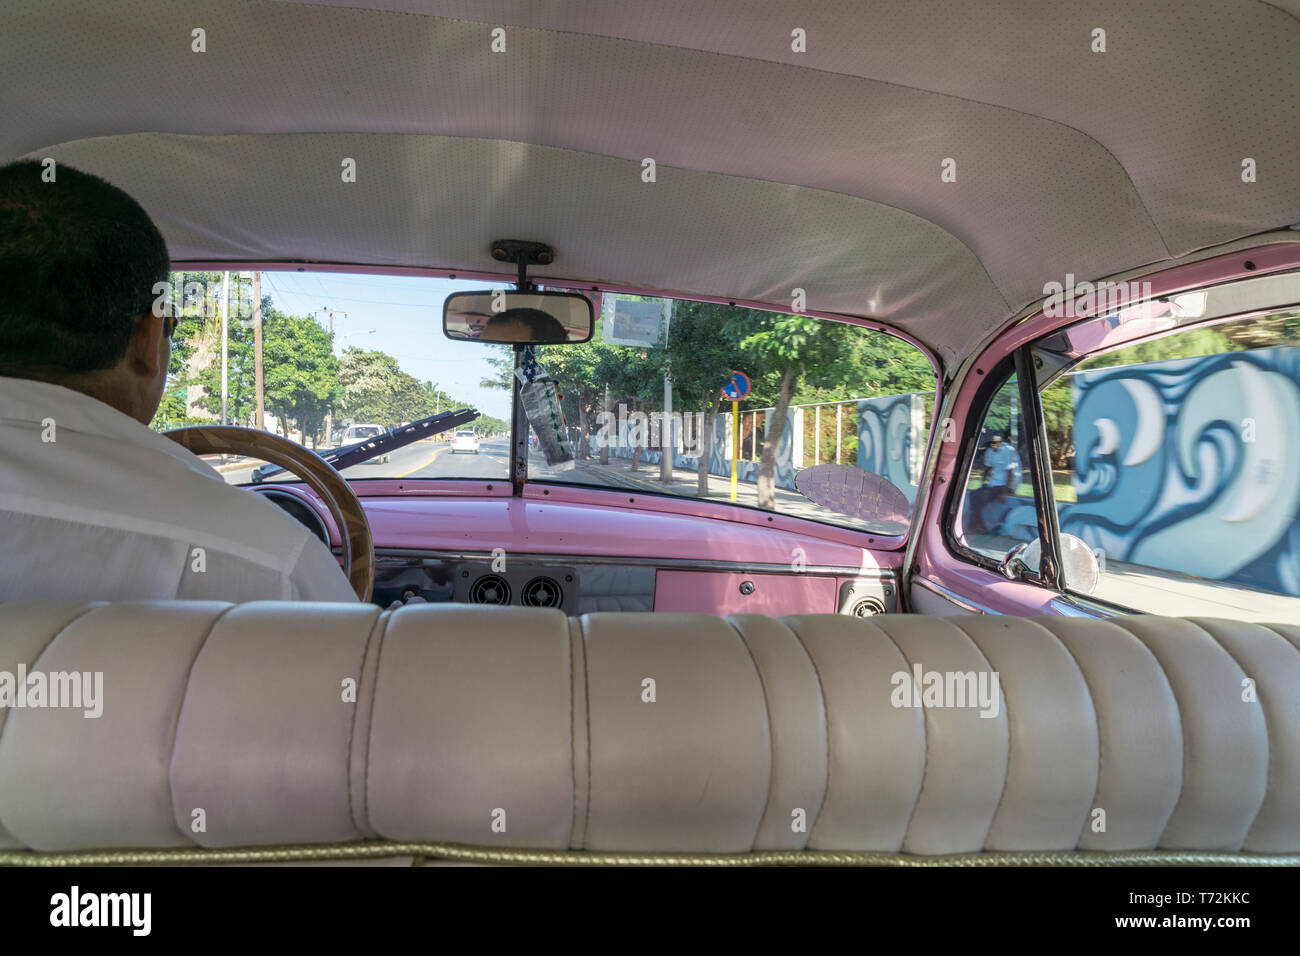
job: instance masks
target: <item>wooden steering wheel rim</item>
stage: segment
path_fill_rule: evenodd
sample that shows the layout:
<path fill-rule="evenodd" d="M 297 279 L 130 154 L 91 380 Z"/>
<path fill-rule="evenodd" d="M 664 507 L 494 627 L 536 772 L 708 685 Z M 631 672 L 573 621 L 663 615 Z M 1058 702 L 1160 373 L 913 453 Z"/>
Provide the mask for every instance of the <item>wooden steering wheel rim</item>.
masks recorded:
<path fill-rule="evenodd" d="M 361 602 L 370 602 L 374 581 L 374 554 L 372 534 L 364 511 L 354 491 L 337 470 L 308 449 L 271 433 L 243 427 L 214 425 L 185 427 L 162 433 L 196 455 L 211 454 L 233 454 L 256 458 L 287 469 L 300 478 L 321 498 L 340 532 L 344 555 L 344 572 Z"/>

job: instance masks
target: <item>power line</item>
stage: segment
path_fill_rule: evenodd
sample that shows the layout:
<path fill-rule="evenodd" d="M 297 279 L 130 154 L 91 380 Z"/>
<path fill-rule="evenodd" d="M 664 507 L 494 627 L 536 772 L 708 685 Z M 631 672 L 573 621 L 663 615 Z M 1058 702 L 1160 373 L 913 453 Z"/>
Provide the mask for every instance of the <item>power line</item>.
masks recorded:
<path fill-rule="evenodd" d="M 343 301 L 406 308 L 412 308 L 437 312 L 433 307 L 425 303 L 409 303 L 395 302 L 388 300 L 376 300 L 326 295 L 328 300 Z M 294 296 L 314 301 L 312 295 L 304 292 L 293 291 L 286 293 L 282 292 L 269 277 L 268 273 L 263 274 L 268 277 L 268 282 L 282 299 Z"/>

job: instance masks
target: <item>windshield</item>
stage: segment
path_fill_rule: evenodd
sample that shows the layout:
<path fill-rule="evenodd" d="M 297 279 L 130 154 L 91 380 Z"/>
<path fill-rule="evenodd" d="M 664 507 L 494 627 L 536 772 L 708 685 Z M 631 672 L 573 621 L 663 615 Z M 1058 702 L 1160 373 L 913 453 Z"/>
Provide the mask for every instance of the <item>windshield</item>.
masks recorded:
<path fill-rule="evenodd" d="M 895 337 L 858 326 L 806 316 L 668 298 L 605 294 L 600 301 L 596 331 L 588 344 L 536 349 L 541 366 L 557 381 L 574 450 L 574 462 L 551 466 L 534 450 L 529 461 L 529 479 L 637 490 L 706 499 L 890 534 L 904 533 L 920 474 L 933 404 L 934 373 L 922 352 Z M 842 495 L 836 508 L 815 504 L 807 494 L 826 500 L 802 474 L 815 465 L 842 467 L 823 470 L 819 487 L 856 488 L 867 475 L 884 477 L 902 496 L 894 510 L 872 510 L 866 493 Z M 495 360 L 501 383 L 512 372 L 505 355 Z"/>
<path fill-rule="evenodd" d="M 535 348 L 538 371 L 555 379 L 572 460 L 550 465 L 529 431 L 528 480 L 700 498 L 888 534 L 904 533 L 921 470 L 933 405 L 934 372 L 921 351 L 886 333 L 835 321 L 709 303 L 589 291 L 598 321 L 590 343 Z M 452 292 L 483 288 L 485 283 L 395 276 L 292 272 L 230 273 L 225 348 L 225 421 L 257 428 L 256 350 L 260 336 L 263 362 L 261 426 L 325 454 L 448 411 L 471 410 L 440 432 L 342 469 L 346 478 L 508 479 L 514 354 L 508 346 L 447 340 L 441 330 L 442 301 Z M 183 317 L 176 330 L 169 386 L 153 426 L 159 430 L 222 420 L 222 273 L 177 273 L 171 283 Z M 248 483 L 261 462 L 247 459 L 211 459 L 228 483 Z M 887 481 L 893 508 L 865 506 Z M 479 454 L 453 454 L 456 440 L 478 441 Z M 804 475 L 814 465 L 841 467 Z M 283 471 L 266 480 L 295 480 Z"/>

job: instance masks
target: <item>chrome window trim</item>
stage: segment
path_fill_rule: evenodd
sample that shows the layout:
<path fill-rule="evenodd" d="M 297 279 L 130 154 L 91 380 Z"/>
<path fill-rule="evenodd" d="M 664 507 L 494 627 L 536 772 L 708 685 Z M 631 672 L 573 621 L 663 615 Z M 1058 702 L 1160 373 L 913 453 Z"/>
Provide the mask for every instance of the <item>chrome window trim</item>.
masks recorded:
<path fill-rule="evenodd" d="M 1071 593 L 1058 593 L 1049 603 L 1049 608 L 1059 616 L 1098 619 L 1103 619 L 1135 613 L 1131 610 L 1108 606 Z M 961 596 L 928 579 L 917 575 L 912 578 L 911 585 L 923 587 L 936 595 L 965 610 L 975 613 L 1002 616 L 1000 612 Z"/>
<path fill-rule="evenodd" d="M 1049 601 L 1049 607 L 1060 616 L 1099 619 L 1104 619 L 1137 612 L 1107 606 L 1071 593 L 1063 593 Z"/>
<path fill-rule="evenodd" d="M 917 575 L 913 575 L 910 582 L 911 586 L 920 586 L 960 608 L 974 613 L 997 616 L 1003 616 L 1001 612 L 972 601 L 949 590 L 926 578 Z"/>

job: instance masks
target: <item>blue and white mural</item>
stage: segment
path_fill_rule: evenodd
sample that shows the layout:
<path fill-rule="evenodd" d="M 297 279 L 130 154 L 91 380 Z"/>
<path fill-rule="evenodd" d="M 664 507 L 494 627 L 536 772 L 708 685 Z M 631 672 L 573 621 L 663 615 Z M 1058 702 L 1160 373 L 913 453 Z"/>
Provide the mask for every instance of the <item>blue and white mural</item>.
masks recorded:
<path fill-rule="evenodd" d="M 862 400 L 858 402 L 858 439 L 857 464 L 859 468 L 881 475 L 904 492 L 910 504 L 914 503 L 923 462 L 925 429 L 924 400 L 922 394 L 904 394 Z"/>
<path fill-rule="evenodd" d="M 795 491 L 793 456 L 792 450 L 797 431 L 797 414 L 795 408 L 787 411 L 787 426 L 783 429 L 777 452 L 775 478 L 775 486 Z M 727 439 L 731 415 L 720 413 L 715 418 L 713 435 L 709 451 L 709 474 L 730 478 L 731 472 L 731 447 Z M 761 463 L 756 461 L 740 460 L 737 465 L 738 481 L 756 484 Z M 770 434 L 775 408 L 768 408 L 765 413 L 762 435 Z"/>
<path fill-rule="evenodd" d="M 1300 347 L 1285 347 L 1084 372 L 1072 377 L 1075 461 L 1072 478 L 1079 502 L 1060 509 L 1060 526 L 1113 559 L 1291 594 L 1300 594 Z"/>

